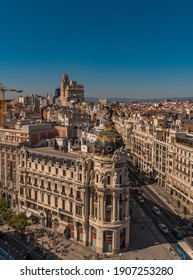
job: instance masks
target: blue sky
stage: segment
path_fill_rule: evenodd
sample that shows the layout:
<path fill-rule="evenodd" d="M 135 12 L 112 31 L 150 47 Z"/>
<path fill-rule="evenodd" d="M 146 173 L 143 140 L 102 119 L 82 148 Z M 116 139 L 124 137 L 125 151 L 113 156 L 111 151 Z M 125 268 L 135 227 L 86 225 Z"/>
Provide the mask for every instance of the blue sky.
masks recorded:
<path fill-rule="evenodd" d="M 63 0 L 11 0 L 7 1 L 1 0 L 0 35 L 0 81 L 8 87 L 23 89 L 25 94 L 32 93 L 44 94 L 48 93 L 53 94 L 55 88 L 59 86 L 62 74 L 68 72 L 70 80 L 76 80 L 85 85 L 85 95 L 99 97 L 126 97 L 135 98 L 185 96 L 193 96 L 193 0 L 122 0 L 116 1 Z"/>

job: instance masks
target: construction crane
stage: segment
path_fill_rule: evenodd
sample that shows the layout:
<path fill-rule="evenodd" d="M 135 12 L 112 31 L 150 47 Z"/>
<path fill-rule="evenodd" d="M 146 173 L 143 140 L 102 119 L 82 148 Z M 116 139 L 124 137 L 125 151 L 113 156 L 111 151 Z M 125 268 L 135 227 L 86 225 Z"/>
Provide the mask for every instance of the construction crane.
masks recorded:
<path fill-rule="evenodd" d="M 7 91 L 10 92 L 14 92 L 19 93 L 23 92 L 22 90 L 10 89 L 5 88 L 0 81 L 0 85 L 1 101 L 1 109 L 0 113 L 1 117 L 1 126 L 4 127 L 5 127 L 5 94 Z"/>

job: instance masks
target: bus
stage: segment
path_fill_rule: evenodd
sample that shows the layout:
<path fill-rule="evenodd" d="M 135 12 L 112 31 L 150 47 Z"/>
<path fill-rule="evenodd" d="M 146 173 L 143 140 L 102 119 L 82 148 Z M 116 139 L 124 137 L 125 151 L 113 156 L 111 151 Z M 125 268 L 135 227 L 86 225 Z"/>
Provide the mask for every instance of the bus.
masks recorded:
<path fill-rule="evenodd" d="M 185 241 L 179 241 L 176 246 L 176 249 L 179 254 L 183 260 L 193 260 L 193 248 Z"/>

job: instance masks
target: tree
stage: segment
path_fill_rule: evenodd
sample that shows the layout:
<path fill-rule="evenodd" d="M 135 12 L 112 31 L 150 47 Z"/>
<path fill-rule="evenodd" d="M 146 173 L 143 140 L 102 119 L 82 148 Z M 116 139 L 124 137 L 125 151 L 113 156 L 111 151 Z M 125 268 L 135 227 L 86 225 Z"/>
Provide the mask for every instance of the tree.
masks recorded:
<path fill-rule="evenodd" d="M 180 200 L 178 200 L 177 203 L 178 208 L 180 208 L 181 204 Z"/>
<path fill-rule="evenodd" d="M 27 225 L 27 215 L 26 217 L 25 213 L 20 213 L 18 214 L 14 214 L 10 220 L 9 222 L 9 226 L 10 226 L 17 230 L 21 231 L 25 229 Z"/>
<path fill-rule="evenodd" d="M 0 199 L 0 214 L 4 214 L 2 213 L 6 212 L 7 208 L 8 210 L 7 204 L 7 200 L 5 199 Z"/>
<path fill-rule="evenodd" d="M 0 220 L 6 222 L 10 222 L 8 221 L 12 218 L 13 214 L 12 209 L 11 211 L 8 207 L 8 204 L 6 199 L 0 199 Z"/>

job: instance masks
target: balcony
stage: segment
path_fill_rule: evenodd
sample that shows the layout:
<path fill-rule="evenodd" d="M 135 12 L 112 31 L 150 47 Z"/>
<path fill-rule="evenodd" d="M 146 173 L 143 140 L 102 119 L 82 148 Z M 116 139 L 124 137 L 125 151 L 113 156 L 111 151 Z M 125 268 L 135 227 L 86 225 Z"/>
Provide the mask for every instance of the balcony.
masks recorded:
<path fill-rule="evenodd" d="M 65 192 L 61 192 L 61 195 L 66 196 L 67 194 Z"/>

